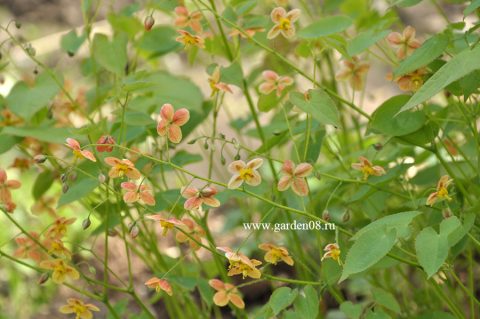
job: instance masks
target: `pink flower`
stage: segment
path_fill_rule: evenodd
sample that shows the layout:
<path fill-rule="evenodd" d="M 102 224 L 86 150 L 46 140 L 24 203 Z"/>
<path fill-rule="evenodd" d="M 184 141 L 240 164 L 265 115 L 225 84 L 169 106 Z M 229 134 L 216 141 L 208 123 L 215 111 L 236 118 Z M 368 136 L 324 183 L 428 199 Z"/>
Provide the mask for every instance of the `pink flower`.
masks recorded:
<path fill-rule="evenodd" d="M 141 173 L 136 169 L 134 165 L 130 160 L 126 159 L 119 160 L 118 158 L 112 157 L 105 158 L 105 163 L 113 167 L 109 170 L 109 177 L 112 178 L 124 177 L 125 176 L 131 179 L 135 180 L 141 178 Z"/>
<path fill-rule="evenodd" d="M 212 91 L 211 96 L 214 96 L 218 91 L 222 91 L 226 92 L 233 93 L 233 92 L 228 84 L 221 82 L 220 81 L 220 68 L 221 67 L 217 66 L 208 80 L 209 83 Z"/>
<path fill-rule="evenodd" d="M 302 163 L 295 167 L 295 164 L 290 160 L 286 160 L 283 165 L 281 171 L 283 175 L 280 179 L 277 186 L 279 191 L 284 191 L 291 187 L 296 194 L 300 196 L 307 196 L 309 191 L 306 177 L 310 175 L 313 169 L 312 165 L 306 163 Z"/>
<path fill-rule="evenodd" d="M 219 279 L 213 279 L 209 281 L 209 285 L 217 291 L 213 297 L 213 300 L 216 305 L 221 307 L 225 306 L 230 302 L 238 308 L 240 309 L 244 309 L 245 305 L 240 294 L 238 290 L 234 285 L 220 281 Z"/>
<path fill-rule="evenodd" d="M 167 280 L 158 278 L 157 277 L 153 277 L 146 282 L 145 281 L 145 285 L 150 288 L 155 289 L 157 293 L 161 291 L 162 290 L 166 292 L 169 296 L 172 296 L 173 294 L 172 288 L 170 284 Z"/>
<path fill-rule="evenodd" d="M 155 206 L 155 199 L 153 195 L 149 186 L 144 184 L 142 184 L 139 186 L 132 182 L 122 182 L 121 187 L 126 190 L 125 194 L 124 194 L 123 198 L 126 203 L 134 203 L 140 201 L 147 205 L 151 206 Z"/>
<path fill-rule="evenodd" d="M 215 187 L 211 186 L 207 186 L 200 190 L 194 187 L 189 187 L 182 189 L 181 193 L 183 197 L 187 199 L 184 204 L 184 208 L 188 210 L 196 210 L 201 209 L 203 203 L 211 207 L 219 207 L 220 203 L 218 199 L 214 198 L 218 191 Z"/>
<path fill-rule="evenodd" d="M 259 89 L 261 93 L 267 95 L 276 90 L 277 96 L 280 96 L 282 91 L 288 86 L 293 85 L 293 79 L 288 76 L 279 76 L 275 71 L 267 70 L 262 73 L 262 75 L 265 80 L 260 86 Z"/>
<path fill-rule="evenodd" d="M 161 109 L 160 113 L 161 119 L 157 126 L 157 131 L 160 136 L 166 136 L 173 143 L 179 143 L 182 138 L 182 132 L 180 127 L 187 123 L 190 117 L 189 111 L 185 107 L 175 111 L 171 104 L 164 104 Z"/>
<path fill-rule="evenodd" d="M 182 222 L 175 218 L 165 218 L 160 214 L 155 214 L 151 215 L 146 215 L 145 218 L 156 221 L 160 222 L 160 225 L 163 229 L 162 235 L 166 237 L 167 232 L 172 229 L 176 226 L 180 226 L 183 225 Z"/>
<path fill-rule="evenodd" d="M 177 32 L 181 35 L 176 38 L 176 41 L 181 43 L 185 45 L 184 46 L 188 48 L 188 47 L 195 46 L 199 48 L 205 48 L 205 41 L 202 37 L 197 35 L 193 35 L 187 31 L 183 30 L 177 30 Z"/>
<path fill-rule="evenodd" d="M 411 54 L 413 51 L 421 46 L 421 42 L 415 39 L 416 32 L 414 28 L 408 25 L 404 30 L 402 34 L 395 32 L 390 33 L 387 37 L 387 41 L 393 46 L 397 48 L 397 52 L 396 52 L 398 59 L 402 59 Z"/>
<path fill-rule="evenodd" d="M 176 235 L 176 240 L 181 243 L 188 242 L 190 248 L 197 251 L 200 247 L 199 243 L 201 243 L 201 238 L 205 236 L 205 231 L 196 223 L 192 220 L 188 218 L 182 218 L 180 227 L 179 228 L 183 230 L 183 232 L 179 231 Z"/>
<path fill-rule="evenodd" d="M 75 158 L 79 159 L 81 158 L 85 158 L 91 161 L 96 162 L 96 158 L 94 156 L 92 152 L 85 150 L 81 150 L 81 147 L 78 141 L 72 138 L 67 138 L 66 141 L 66 146 L 72 149 L 74 154 Z"/>
<path fill-rule="evenodd" d="M 269 31 L 267 35 L 267 39 L 272 39 L 276 37 L 281 33 L 285 38 L 292 38 L 295 34 L 295 29 L 294 22 L 298 20 L 300 16 L 301 12 L 299 9 L 293 9 L 287 13 L 285 9 L 281 7 L 277 7 L 272 10 L 271 15 L 271 19 L 274 23 L 274 25 Z"/>
<path fill-rule="evenodd" d="M 179 6 L 175 8 L 175 12 L 177 16 L 175 20 L 175 25 L 179 27 L 191 27 L 194 31 L 198 33 L 202 32 L 202 28 L 201 23 L 202 15 L 200 11 L 196 11 L 191 13 L 190 14 L 187 8 L 183 6 Z"/>
<path fill-rule="evenodd" d="M 359 157 L 360 163 L 353 163 L 352 166 L 353 169 L 361 171 L 363 174 L 363 179 L 366 180 L 371 175 L 378 176 L 385 175 L 386 173 L 384 169 L 382 167 L 374 165 L 366 158 L 362 156 Z"/>
<path fill-rule="evenodd" d="M 329 243 L 331 244 L 327 244 L 324 249 L 325 252 L 321 259 L 321 262 L 322 260 L 330 258 L 338 262 L 339 265 L 342 265 L 342 260 L 341 262 L 340 256 L 341 252 L 338 244 L 334 243 Z"/>
<path fill-rule="evenodd" d="M 97 144 L 102 144 L 97 146 L 96 148 L 98 152 L 112 152 L 113 150 L 113 146 L 115 143 L 115 141 L 113 137 L 109 135 L 103 135 L 105 136 L 101 136 L 97 142 Z"/>
<path fill-rule="evenodd" d="M 228 183 L 228 188 L 235 189 L 241 186 L 245 182 L 252 186 L 258 186 L 261 182 L 261 175 L 256 171 L 263 163 L 263 159 L 257 158 L 250 161 L 246 164 L 243 160 L 238 160 L 231 163 L 228 167 L 228 169 L 233 175 Z"/>
<path fill-rule="evenodd" d="M 8 204 L 13 204 L 12 201 L 10 190 L 12 189 L 16 189 L 20 188 L 21 184 L 21 182 L 17 180 L 7 180 L 7 174 L 5 170 L 1 169 L 0 170 L 0 203 L 6 204 L 8 207 Z"/>
<path fill-rule="evenodd" d="M 360 61 L 357 57 L 353 57 L 351 61 L 345 59 L 343 62 L 344 67 L 336 74 L 336 79 L 341 80 L 349 80 L 351 87 L 355 90 L 360 90 L 363 88 L 365 75 L 369 70 L 370 66 L 367 62 Z"/>
<path fill-rule="evenodd" d="M 235 276 L 241 273 L 244 280 L 247 276 L 254 279 L 257 279 L 261 277 L 261 272 L 259 269 L 255 268 L 263 263 L 258 260 L 249 258 L 245 255 L 239 252 L 234 252 L 231 248 L 227 247 L 217 247 L 218 250 L 225 252 L 225 256 L 229 261 L 229 270 L 227 274 L 229 276 Z"/>

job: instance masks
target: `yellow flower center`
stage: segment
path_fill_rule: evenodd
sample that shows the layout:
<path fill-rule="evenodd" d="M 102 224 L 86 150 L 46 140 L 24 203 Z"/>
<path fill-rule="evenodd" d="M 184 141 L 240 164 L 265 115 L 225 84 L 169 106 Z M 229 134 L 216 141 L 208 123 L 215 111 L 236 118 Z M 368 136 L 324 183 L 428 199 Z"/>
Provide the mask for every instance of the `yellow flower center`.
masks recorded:
<path fill-rule="evenodd" d="M 368 176 L 373 175 L 374 175 L 374 171 L 372 167 L 367 165 L 366 165 L 362 167 L 361 171 L 363 172 L 364 176 L 364 178 L 368 178 Z"/>
<path fill-rule="evenodd" d="M 239 175 L 242 180 L 249 180 L 253 178 L 254 178 L 253 169 L 249 168 L 243 168 L 239 170 Z"/>
<path fill-rule="evenodd" d="M 415 75 L 411 77 L 411 79 L 412 87 L 413 91 L 417 91 L 423 84 L 423 79 L 422 77 L 418 75 Z"/>
<path fill-rule="evenodd" d="M 441 199 L 445 199 L 450 200 L 450 195 L 449 197 L 448 189 L 444 187 L 442 187 L 438 190 L 437 195 L 437 197 Z"/>
<path fill-rule="evenodd" d="M 187 34 L 183 36 L 183 38 L 185 45 L 195 45 L 197 43 L 197 39 L 193 36 Z"/>
<path fill-rule="evenodd" d="M 73 150 L 73 153 L 76 158 L 83 158 L 83 156 L 80 150 Z"/>
<path fill-rule="evenodd" d="M 120 176 L 122 176 L 126 174 L 129 168 L 129 166 L 125 164 L 121 163 L 117 163 L 119 164 L 115 164 L 117 165 L 115 166 L 118 171 Z"/>
<path fill-rule="evenodd" d="M 291 27 L 291 22 L 290 20 L 286 18 L 282 18 L 279 23 L 279 28 L 286 31 L 290 29 Z"/>
<path fill-rule="evenodd" d="M 74 313 L 79 315 L 82 314 L 87 311 L 87 308 L 83 305 L 79 303 L 75 303 L 72 307 L 72 309 Z"/>

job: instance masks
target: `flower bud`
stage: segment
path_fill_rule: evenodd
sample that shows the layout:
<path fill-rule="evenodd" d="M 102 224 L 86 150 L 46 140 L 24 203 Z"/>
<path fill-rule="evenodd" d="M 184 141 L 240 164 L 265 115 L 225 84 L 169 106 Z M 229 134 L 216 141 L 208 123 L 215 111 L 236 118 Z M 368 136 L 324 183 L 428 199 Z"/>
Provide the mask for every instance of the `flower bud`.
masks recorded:
<path fill-rule="evenodd" d="M 17 29 L 20 29 L 22 25 L 19 21 L 15 21 L 15 25 Z"/>
<path fill-rule="evenodd" d="M 331 216 L 330 215 L 329 211 L 326 209 L 325 209 L 322 214 L 322 220 L 323 218 L 326 222 L 330 221 Z"/>
<path fill-rule="evenodd" d="M 130 235 L 132 239 L 135 239 L 138 235 L 140 231 L 140 229 L 137 225 L 133 225 L 135 226 L 131 227 L 130 231 Z"/>
<path fill-rule="evenodd" d="M 107 230 L 108 236 L 113 237 L 117 236 L 118 234 L 117 230 L 113 229 L 109 229 L 108 232 Z"/>
<path fill-rule="evenodd" d="M 41 154 L 34 156 L 34 158 L 33 158 L 35 163 L 40 164 L 44 163 L 47 159 L 47 157 L 45 155 Z"/>
<path fill-rule="evenodd" d="M 240 160 L 241 158 L 240 154 L 237 153 L 234 158 L 236 160 Z"/>
<path fill-rule="evenodd" d="M 150 31 L 155 23 L 155 21 L 151 15 L 149 16 L 147 16 L 144 21 L 144 27 L 146 31 Z"/>
<path fill-rule="evenodd" d="M 205 150 L 208 150 L 209 148 L 209 146 L 207 140 L 206 140 L 203 147 L 204 147 Z"/>
<path fill-rule="evenodd" d="M 87 217 L 87 218 L 83 220 L 82 225 L 82 229 L 85 230 L 89 228 L 91 224 L 91 221 L 89 217 Z"/>
<path fill-rule="evenodd" d="M 350 219 L 350 212 L 347 210 L 342 217 L 342 221 L 345 223 L 349 221 Z"/>
<path fill-rule="evenodd" d="M 376 151 L 379 151 L 383 149 L 383 145 L 380 143 L 375 143 L 373 146 Z"/>
<path fill-rule="evenodd" d="M 66 184 L 63 184 L 62 189 L 62 191 L 64 194 L 68 192 L 69 188 L 70 187 Z"/>
<path fill-rule="evenodd" d="M 101 183 L 105 183 L 106 179 L 106 176 L 104 174 L 100 173 L 98 176 L 98 181 Z"/>
<path fill-rule="evenodd" d="M 41 275 L 37 281 L 38 284 L 41 285 L 48 281 L 48 280 L 50 276 L 51 275 L 47 272 Z"/>
<path fill-rule="evenodd" d="M 443 210 L 442 213 L 444 219 L 447 219 L 453 215 L 450 209 L 448 208 L 447 208 Z"/>
<path fill-rule="evenodd" d="M 63 184 L 64 183 L 67 181 L 68 175 L 69 174 L 64 173 L 63 174 L 62 173 L 60 177 Z"/>
<path fill-rule="evenodd" d="M 75 181 L 77 178 L 77 173 L 75 172 L 71 172 L 73 173 L 69 174 L 69 180 L 71 181 Z"/>
<path fill-rule="evenodd" d="M 109 135 L 106 135 L 102 136 L 98 139 L 97 144 L 101 144 L 102 145 L 98 145 L 96 148 L 98 152 L 112 152 L 113 150 L 113 146 L 115 143 L 115 141 L 113 137 Z"/>
<path fill-rule="evenodd" d="M 220 161 L 221 159 L 221 164 L 224 165 L 226 164 L 226 160 L 223 156 L 222 154 Z"/>

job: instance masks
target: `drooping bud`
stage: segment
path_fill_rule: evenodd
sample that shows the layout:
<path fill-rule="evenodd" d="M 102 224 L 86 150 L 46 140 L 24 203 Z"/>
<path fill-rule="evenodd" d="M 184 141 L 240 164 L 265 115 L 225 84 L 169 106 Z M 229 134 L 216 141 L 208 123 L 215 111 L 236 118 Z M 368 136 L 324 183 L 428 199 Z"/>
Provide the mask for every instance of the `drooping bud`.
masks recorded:
<path fill-rule="evenodd" d="M 350 211 L 347 210 L 343 215 L 342 217 L 342 221 L 345 223 L 349 221 L 350 219 Z"/>
<path fill-rule="evenodd" d="M 47 159 L 47 157 L 45 155 L 41 154 L 34 156 L 34 158 L 33 158 L 35 163 L 40 164 L 44 163 Z"/>
<path fill-rule="evenodd" d="M 135 226 L 131 227 L 130 231 L 130 235 L 132 239 L 134 239 L 139 235 L 140 229 L 137 225 L 133 225 Z"/>
<path fill-rule="evenodd" d="M 329 211 L 326 209 L 325 209 L 322 214 L 322 220 L 323 218 L 326 222 L 330 221 L 331 216 L 330 215 Z"/>
<path fill-rule="evenodd" d="M 64 194 L 68 192 L 69 188 L 70 187 L 66 184 L 63 184 L 62 187 L 62 191 Z"/>
<path fill-rule="evenodd" d="M 46 272 L 41 275 L 37 281 L 38 284 L 41 285 L 48 281 L 49 277 L 50 277 L 50 273 Z"/>
<path fill-rule="evenodd" d="M 101 183 L 105 183 L 106 179 L 106 176 L 104 174 L 100 173 L 98 176 L 98 181 Z"/>
<path fill-rule="evenodd" d="M 379 151 L 383 149 L 383 145 L 380 143 L 375 143 L 373 146 L 376 151 Z"/>
<path fill-rule="evenodd" d="M 234 158 L 236 160 L 240 160 L 241 158 L 240 154 L 238 153 L 237 153 Z"/>
<path fill-rule="evenodd" d="M 20 29 L 22 25 L 19 21 L 15 21 L 15 25 L 17 29 Z"/>
<path fill-rule="evenodd" d="M 87 218 L 83 220 L 82 225 L 82 229 L 85 230 L 89 228 L 91 224 L 91 221 L 89 217 L 87 217 Z"/>
<path fill-rule="evenodd" d="M 155 22 L 154 18 L 150 15 L 151 16 L 147 16 L 144 21 L 144 27 L 146 31 L 150 31 L 154 25 L 155 23 Z"/>

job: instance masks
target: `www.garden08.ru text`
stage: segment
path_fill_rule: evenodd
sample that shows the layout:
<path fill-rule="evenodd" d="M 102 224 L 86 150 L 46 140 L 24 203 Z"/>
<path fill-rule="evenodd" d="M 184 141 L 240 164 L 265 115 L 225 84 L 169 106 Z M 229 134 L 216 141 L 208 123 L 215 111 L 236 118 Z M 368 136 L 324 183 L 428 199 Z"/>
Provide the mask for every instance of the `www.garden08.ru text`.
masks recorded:
<path fill-rule="evenodd" d="M 309 231 L 313 230 L 322 231 L 335 230 L 336 228 L 335 223 L 323 223 L 319 221 L 302 222 L 298 222 L 295 220 L 291 223 L 243 223 L 244 230 L 263 231 L 272 231 L 276 232 L 285 231 Z"/>

